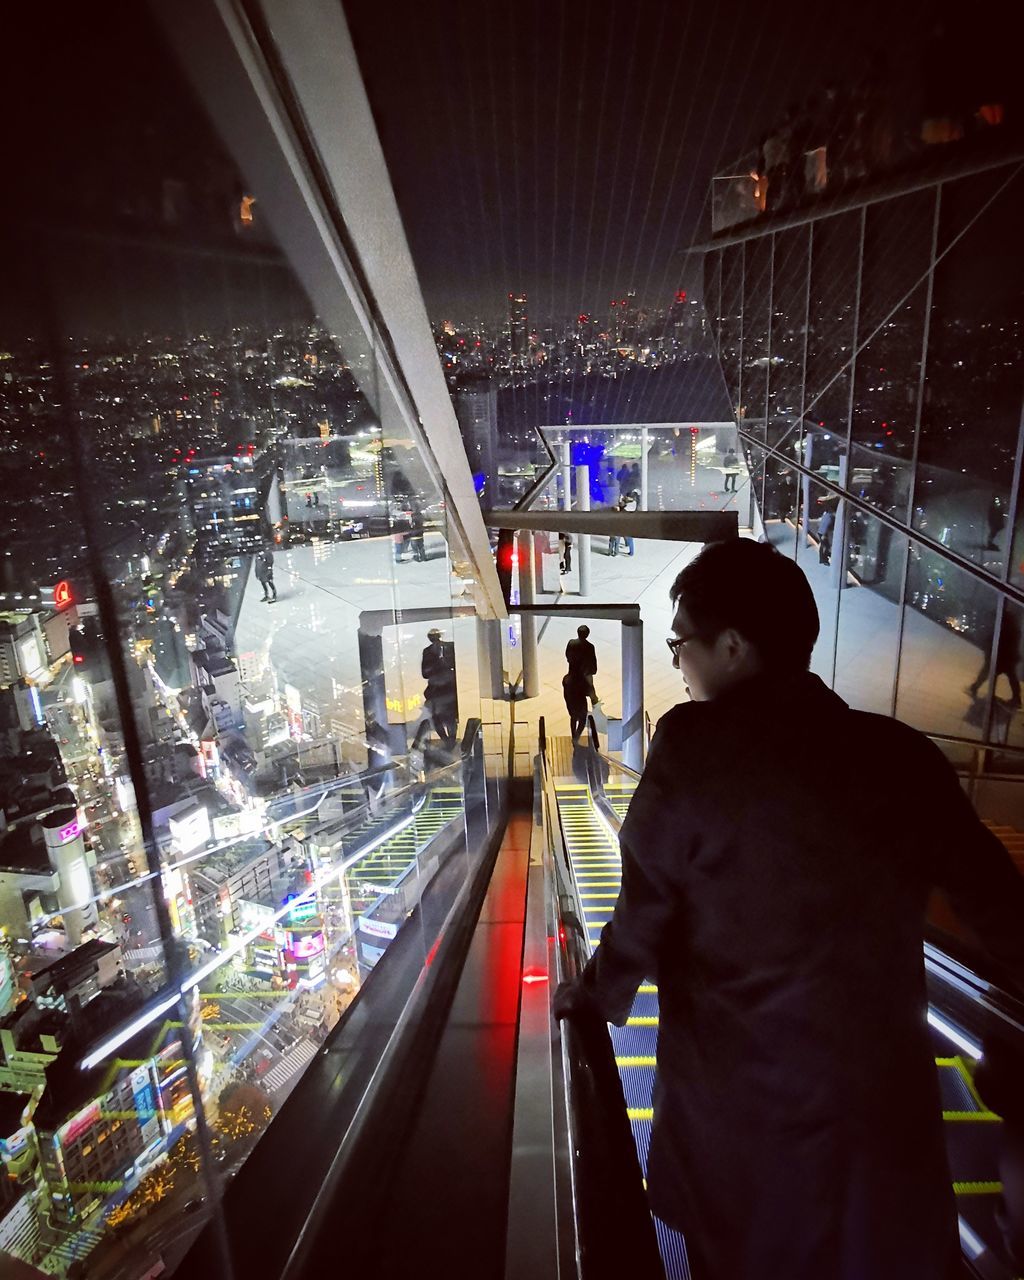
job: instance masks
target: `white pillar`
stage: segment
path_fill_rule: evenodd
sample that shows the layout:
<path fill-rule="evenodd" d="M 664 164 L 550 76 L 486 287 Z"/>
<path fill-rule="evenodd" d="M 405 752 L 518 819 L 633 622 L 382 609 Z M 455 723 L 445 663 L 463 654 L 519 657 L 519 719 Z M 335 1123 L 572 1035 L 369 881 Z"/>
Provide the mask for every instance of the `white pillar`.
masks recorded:
<path fill-rule="evenodd" d="M 561 445 L 562 505 L 562 509 L 567 511 L 571 510 L 572 504 L 571 473 L 571 453 L 569 441 L 564 441 Z"/>
<path fill-rule="evenodd" d="M 845 551 L 847 539 L 847 504 L 845 499 L 840 499 L 836 507 L 831 549 L 831 586 L 841 590 L 846 584 L 846 558 Z M 844 492 L 848 485 L 848 474 L 849 462 L 848 455 L 844 454 L 839 457 L 837 484 Z"/>
<path fill-rule="evenodd" d="M 524 698 L 538 697 L 539 692 L 539 680 L 537 650 L 536 616 L 529 612 L 519 614 L 522 651 L 523 693 Z M 518 535 L 519 598 L 522 605 L 531 605 L 535 602 L 534 581 L 533 537 L 531 531 L 521 530 Z"/>
<path fill-rule="evenodd" d="M 801 476 L 803 494 L 802 527 L 801 532 L 802 536 L 801 549 L 807 546 L 809 536 L 812 531 L 812 524 L 816 524 L 818 512 L 812 509 L 811 479 L 806 475 Z M 812 469 L 813 446 L 814 436 L 808 432 L 804 438 L 804 453 L 803 458 L 804 464 L 808 469 Z"/>
<path fill-rule="evenodd" d="M 591 535 L 587 533 L 580 533 L 577 540 L 578 550 L 579 593 L 583 598 L 591 594 Z M 582 512 L 591 511 L 589 465 L 582 464 L 576 467 L 576 479 L 577 509 Z"/>
<path fill-rule="evenodd" d="M 648 425 L 644 424 L 641 428 L 641 458 L 640 463 L 641 475 L 640 511 L 649 511 L 649 478 L 648 465 L 649 431 Z"/>
<path fill-rule="evenodd" d="M 630 767 L 639 770 L 643 768 L 644 738 L 643 639 L 643 623 L 639 620 L 635 622 L 623 622 L 621 628 L 622 708 L 622 742 L 621 751 L 623 762 Z"/>
<path fill-rule="evenodd" d="M 501 628 L 503 623 L 496 619 L 485 619 L 478 616 L 476 620 L 477 651 L 480 692 L 482 697 L 500 700 L 505 699 L 505 688 L 502 663 Z"/>
<path fill-rule="evenodd" d="M 549 545 L 550 533 L 541 533 L 534 540 L 535 592 L 544 593 L 549 591 L 546 585 L 545 572 L 546 557 L 544 548 Z M 557 590 L 556 587 L 549 590 Z"/>

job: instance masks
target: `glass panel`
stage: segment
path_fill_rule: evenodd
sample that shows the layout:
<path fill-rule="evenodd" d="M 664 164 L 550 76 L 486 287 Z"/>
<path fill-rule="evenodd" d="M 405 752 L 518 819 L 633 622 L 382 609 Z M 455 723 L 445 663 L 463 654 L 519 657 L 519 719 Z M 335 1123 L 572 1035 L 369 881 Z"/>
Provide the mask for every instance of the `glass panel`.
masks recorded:
<path fill-rule="evenodd" d="M 740 372 L 743 294 L 743 267 L 744 245 L 727 247 L 722 252 L 721 285 L 721 306 L 719 330 L 719 355 L 731 404 L 735 407 L 740 404 Z"/>
<path fill-rule="evenodd" d="M 926 732 L 981 739 L 988 716 L 987 696 L 976 696 L 985 677 L 995 629 L 996 592 L 934 552 L 911 543 L 902 648 L 898 676 L 897 717 Z"/>
<path fill-rule="evenodd" d="M 850 507 L 848 511 L 847 582 L 839 596 L 839 624 L 834 690 L 854 707 L 883 714 L 890 714 L 900 617 L 899 600 L 905 562 L 907 539 L 872 516 Z"/>
<path fill-rule="evenodd" d="M 763 437 L 769 369 L 770 351 L 769 343 L 772 272 L 772 236 L 763 236 L 746 242 L 746 260 L 744 280 L 742 403 L 740 416 L 746 420 L 750 431 Z"/>
<path fill-rule="evenodd" d="M 1021 650 L 1024 621 L 1024 608 L 1005 600 L 994 650 L 994 667 L 991 662 L 993 651 L 983 653 L 969 688 L 978 694 L 983 705 L 986 693 L 991 693 L 990 719 L 984 736 L 987 741 L 1011 746 L 1024 747 L 1024 726 L 1020 712 L 1021 703 L 1020 672 L 1022 655 Z M 995 772 L 1020 772 L 1024 766 L 1024 757 L 1008 755 L 989 762 L 989 767 Z"/>
<path fill-rule="evenodd" d="M 814 223 L 813 229 L 810 292 L 810 325 L 808 341 L 805 414 L 809 422 L 834 435 L 839 434 L 845 442 L 848 414 L 849 366 L 854 340 L 853 328 L 856 298 L 860 213 L 855 211 Z"/>
<path fill-rule="evenodd" d="M 1005 568 L 1008 545 L 1006 526 L 1011 482 L 1021 423 L 1022 390 L 1021 336 L 1024 317 L 1024 270 L 1018 244 L 1019 216 L 1024 180 L 1019 174 L 986 209 L 985 200 L 991 198 L 991 174 L 968 179 L 943 187 L 940 227 L 946 252 L 936 268 L 919 455 L 921 466 L 912 523 L 924 533 L 997 575 Z"/>
<path fill-rule="evenodd" d="M 126 1250 L 142 1268 L 150 1244 L 172 1271 L 203 1223 L 217 1183 L 240 1166 L 366 978 L 404 928 L 420 964 L 436 940 L 416 908 L 425 892 L 454 895 L 489 824 L 483 759 L 501 759 L 503 690 L 480 659 L 469 566 L 449 539 L 445 501 L 406 422 L 377 389 L 381 355 L 371 334 L 343 343 L 326 333 L 269 231 L 258 194 L 249 192 L 150 26 L 145 10 L 67 15 L 52 43 L 54 91 L 40 107 L 37 150 L 0 248 L 5 269 L 2 462 L 6 486 L 2 624 L 20 666 L 0 748 L 4 811 L 0 866 L 22 868 L 4 901 L 5 1031 L 42 1052 L 3 1055 L 4 1084 L 18 1096 L 24 1137 L 0 1211 L 24 1215 L 3 1248 L 53 1274 L 123 1270 Z M 492 731 L 464 760 L 459 740 L 482 711 Z"/>
<path fill-rule="evenodd" d="M 772 297 L 771 364 L 768 401 L 769 437 L 778 445 L 780 441 L 799 436 L 799 424 L 803 392 L 804 350 L 810 234 L 807 226 L 780 232 L 775 238 L 774 271 Z"/>
<path fill-rule="evenodd" d="M 811 481 L 806 481 L 802 489 L 801 508 L 804 513 L 804 522 L 799 531 L 797 560 L 811 586 L 818 609 L 820 626 L 819 637 L 812 655 L 811 670 L 831 686 L 833 676 L 840 575 L 842 568 L 842 542 L 836 540 L 837 526 L 835 518 L 840 502 L 830 491 Z"/>
<path fill-rule="evenodd" d="M 860 346 L 857 359 L 852 430 L 854 444 L 850 480 L 851 490 L 891 514 L 906 519 L 919 384 L 921 345 L 935 192 L 924 192 L 872 206 L 867 211 L 860 317 Z"/>
<path fill-rule="evenodd" d="M 712 251 L 705 255 L 703 279 L 703 305 L 715 350 L 719 345 L 719 332 L 721 309 L 721 268 L 722 252 Z"/>

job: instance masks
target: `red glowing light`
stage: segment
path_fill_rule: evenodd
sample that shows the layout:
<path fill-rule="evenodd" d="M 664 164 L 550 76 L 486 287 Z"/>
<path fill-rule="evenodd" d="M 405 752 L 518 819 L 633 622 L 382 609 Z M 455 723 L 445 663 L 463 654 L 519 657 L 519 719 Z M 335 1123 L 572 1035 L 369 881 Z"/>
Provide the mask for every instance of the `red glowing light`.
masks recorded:
<path fill-rule="evenodd" d="M 59 609 L 69 606 L 72 602 L 72 595 L 69 582 L 66 580 L 62 580 L 56 584 L 54 591 L 54 604 Z"/>
<path fill-rule="evenodd" d="M 85 660 L 83 655 L 75 654 L 73 659 L 74 665 L 82 665 Z"/>

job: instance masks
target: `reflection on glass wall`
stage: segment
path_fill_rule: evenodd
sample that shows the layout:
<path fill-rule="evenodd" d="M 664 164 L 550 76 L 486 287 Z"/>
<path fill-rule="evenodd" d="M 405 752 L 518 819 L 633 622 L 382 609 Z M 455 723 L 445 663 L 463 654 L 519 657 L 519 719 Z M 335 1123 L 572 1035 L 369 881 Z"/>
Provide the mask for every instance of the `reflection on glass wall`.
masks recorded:
<path fill-rule="evenodd" d="M 505 745 L 501 705 L 478 677 L 478 630 L 465 569 L 449 556 L 445 502 L 404 423 L 384 420 L 375 396 L 376 343 L 344 347 L 317 320 L 262 216 L 260 199 L 236 170 L 141 11 L 64 16 L 53 38 L 52 86 L 4 228 L 5 295 L 0 342 L 0 459 L 6 514 L 0 584 L 0 1100 L 5 1100 L 0 1248 L 50 1274 L 122 1275 L 125 1257 L 173 1270 L 204 1221 L 218 1181 L 235 1173 L 400 932 L 412 928 L 421 964 L 499 799 L 494 783 Z"/>
<path fill-rule="evenodd" d="M 1021 602 L 1000 595 L 1003 582 L 1020 588 L 1024 518 L 1014 484 L 1021 438 L 1024 269 L 1017 244 L 1021 177 L 1012 167 L 994 169 L 779 231 L 767 230 L 715 254 L 706 281 L 722 287 L 720 346 L 723 372 L 745 409 L 737 419 L 758 512 L 750 527 L 801 564 L 814 591 L 822 621 L 813 668 L 853 705 L 900 716 L 925 731 L 971 741 L 1024 744 L 1019 698 Z M 770 332 L 765 340 L 766 299 L 770 296 Z"/>

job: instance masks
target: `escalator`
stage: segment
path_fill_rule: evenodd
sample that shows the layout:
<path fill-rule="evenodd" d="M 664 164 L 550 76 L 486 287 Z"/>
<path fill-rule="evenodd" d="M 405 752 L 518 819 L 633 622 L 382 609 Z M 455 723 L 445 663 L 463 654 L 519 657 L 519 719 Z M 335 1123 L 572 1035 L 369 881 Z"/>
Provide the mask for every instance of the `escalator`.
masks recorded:
<path fill-rule="evenodd" d="M 947 1150 L 957 1203 L 963 1254 L 972 1275 L 991 1280 L 1009 1280 L 1017 1274 L 1007 1259 L 997 1215 L 1001 1192 L 1000 1157 L 1004 1138 L 1002 1121 L 983 1102 L 973 1080 L 984 1043 L 994 1031 L 1019 1050 L 1024 1043 L 1024 1009 L 948 952 L 948 939 L 942 945 L 926 944 L 925 959 L 930 1004 L 928 1014 L 941 1093 Z M 578 939 L 580 955 L 559 976 L 567 976 L 590 957 L 614 908 L 620 885 L 618 829 L 639 776 L 598 751 L 594 733 L 585 751 L 559 739 L 546 743 L 544 770 L 559 827 L 550 856 L 562 923 Z M 651 1127 L 658 1019 L 657 988 L 647 982 L 640 987 L 625 1027 L 607 1027 L 622 1094 L 641 1173 L 645 1175 Z M 654 1229 L 666 1277 L 689 1277 L 684 1240 L 655 1220 Z"/>

